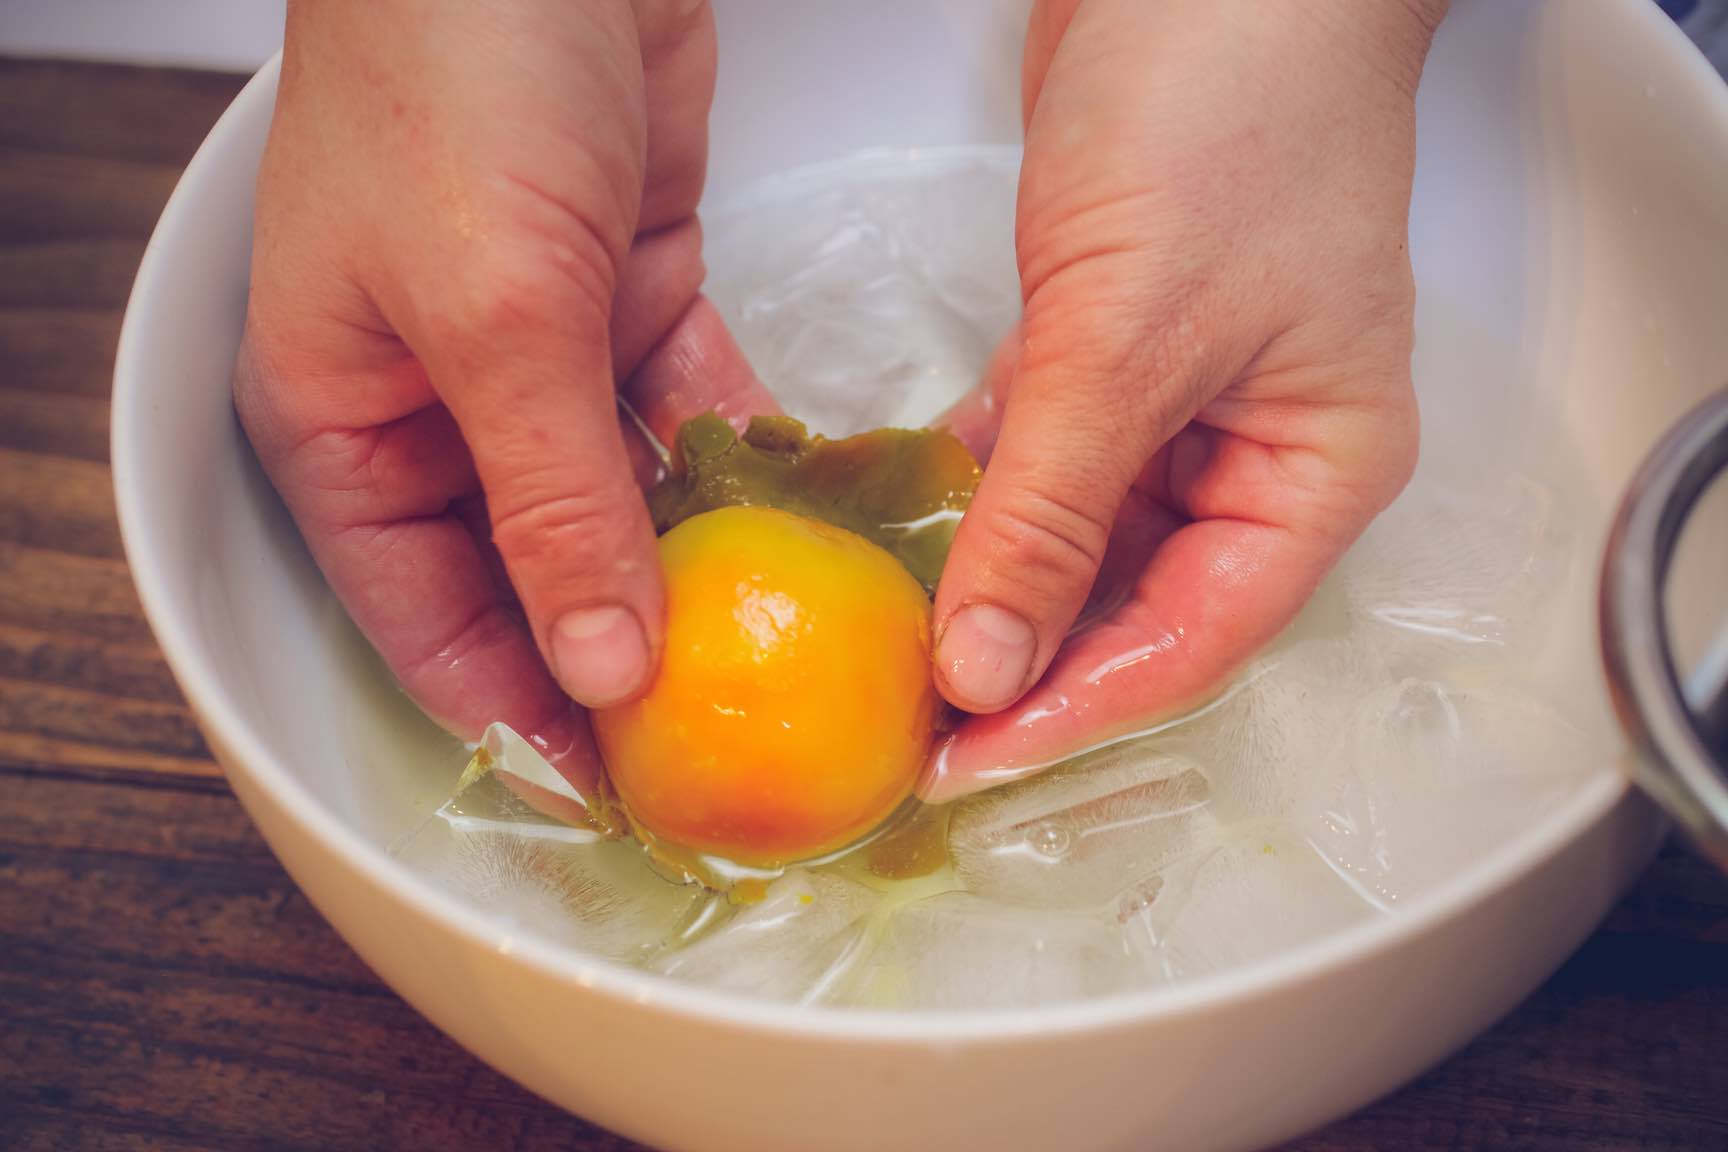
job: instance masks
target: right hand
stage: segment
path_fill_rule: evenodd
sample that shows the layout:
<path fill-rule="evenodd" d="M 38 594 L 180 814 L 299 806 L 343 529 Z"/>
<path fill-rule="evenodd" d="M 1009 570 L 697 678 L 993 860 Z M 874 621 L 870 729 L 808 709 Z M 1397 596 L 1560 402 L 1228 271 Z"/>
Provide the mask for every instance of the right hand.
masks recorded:
<path fill-rule="evenodd" d="M 1418 415 L 1410 376 L 1414 303 L 1407 225 L 1415 158 L 1415 91 L 1445 0 L 1320 0 L 1239 5 L 1200 0 L 1040 0 L 1032 12 L 1024 62 L 1025 151 L 1017 203 L 1016 249 L 1022 282 L 1024 317 L 989 369 L 983 390 L 951 413 L 948 424 L 989 461 L 943 570 L 934 608 L 936 681 L 947 700 L 972 713 L 938 749 L 922 790 L 942 801 L 1003 782 L 1175 717 L 1201 703 L 1289 624 L 1336 561 L 1409 480 L 1418 452 Z"/>
<path fill-rule="evenodd" d="M 662 591 L 654 533 L 637 485 L 653 478 L 659 461 L 638 429 L 618 417 L 619 392 L 663 443 L 685 418 L 713 408 L 738 421 L 775 408 L 699 290 L 703 274 L 695 210 L 703 182 L 716 41 L 709 6 L 684 0 L 518 0 L 429 6 L 402 0 L 308 0 L 290 7 L 277 107 L 259 179 L 250 303 L 234 392 L 242 424 L 337 596 L 413 698 L 445 727 L 470 740 L 494 719 L 512 724 L 583 784 L 598 770 L 578 704 L 600 707 L 630 698 L 649 683 L 662 642 Z"/>

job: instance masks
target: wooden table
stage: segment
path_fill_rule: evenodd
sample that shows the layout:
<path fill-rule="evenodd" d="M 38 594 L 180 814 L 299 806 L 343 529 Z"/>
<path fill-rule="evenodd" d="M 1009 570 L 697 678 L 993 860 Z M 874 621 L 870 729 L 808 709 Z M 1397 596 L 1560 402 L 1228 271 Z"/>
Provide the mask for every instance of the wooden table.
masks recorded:
<path fill-rule="evenodd" d="M 0 1148 L 244 1152 L 251 1150 L 630 1149 L 633 1145 L 556 1110 L 470 1058 L 382 986 L 306 903 L 253 830 L 212 763 L 140 616 L 120 548 L 106 468 L 109 373 L 122 307 L 149 231 L 185 160 L 241 82 L 234 76 L 0 60 Z M 1386 1101 L 1292 1146 L 1293 1152 L 1378 1152 L 1424 1149 L 1728 1150 L 1728 880 L 1671 847 L 1602 930 L 1524 1006 L 1456 1058 Z"/>

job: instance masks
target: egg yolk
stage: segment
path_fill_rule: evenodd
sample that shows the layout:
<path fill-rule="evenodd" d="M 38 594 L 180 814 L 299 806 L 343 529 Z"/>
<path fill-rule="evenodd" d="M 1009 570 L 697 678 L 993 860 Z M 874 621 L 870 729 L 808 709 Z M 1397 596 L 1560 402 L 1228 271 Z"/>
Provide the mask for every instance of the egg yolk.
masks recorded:
<path fill-rule="evenodd" d="M 666 638 L 659 673 L 643 697 L 594 714 L 594 727 L 611 782 L 632 820 L 655 841 L 749 866 L 772 867 L 838 850 L 877 826 L 909 795 L 930 744 L 938 703 L 930 672 L 930 607 L 922 587 L 892 555 L 852 532 L 792 513 L 761 507 L 728 507 L 696 515 L 668 531 L 659 543 L 666 584 Z"/>

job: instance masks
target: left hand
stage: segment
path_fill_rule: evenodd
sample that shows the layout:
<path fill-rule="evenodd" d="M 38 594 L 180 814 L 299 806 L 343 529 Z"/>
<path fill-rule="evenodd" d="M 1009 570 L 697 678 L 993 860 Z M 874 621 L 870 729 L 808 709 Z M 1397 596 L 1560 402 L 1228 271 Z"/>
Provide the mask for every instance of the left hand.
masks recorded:
<path fill-rule="evenodd" d="M 655 436 L 670 440 L 684 418 L 715 408 L 738 423 L 776 408 L 705 298 L 697 206 L 704 178 L 716 45 L 710 7 L 685 0 L 557 0 L 432 4 L 409 0 L 291 4 L 276 107 L 258 184 L 251 289 L 234 399 L 247 434 L 334 592 L 406 690 L 428 714 L 465 740 L 502 720 L 539 748 L 580 789 L 592 790 L 600 770 L 585 711 L 633 697 L 650 683 L 663 641 L 663 599 L 658 550 L 642 490 L 660 463 L 620 398 Z"/>
<path fill-rule="evenodd" d="M 1031 17 L 1023 79 L 1027 126 L 1016 232 L 1024 320 L 999 353 L 980 392 L 952 412 L 949 423 L 989 464 L 959 531 L 935 600 L 936 678 L 945 698 L 973 715 L 937 750 L 921 791 L 940 801 L 1019 776 L 1194 707 L 1286 626 L 1343 552 L 1408 481 L 1417 455 L 1417 411 L 1410 377 L 1414 291 L 1406 240 L 1414 160 L 1414 95 L 1431 36 L 1445 8 L 1436 0 L 1327 0 L 1221 4 L 1211 0 L 1042 0 Z"/>

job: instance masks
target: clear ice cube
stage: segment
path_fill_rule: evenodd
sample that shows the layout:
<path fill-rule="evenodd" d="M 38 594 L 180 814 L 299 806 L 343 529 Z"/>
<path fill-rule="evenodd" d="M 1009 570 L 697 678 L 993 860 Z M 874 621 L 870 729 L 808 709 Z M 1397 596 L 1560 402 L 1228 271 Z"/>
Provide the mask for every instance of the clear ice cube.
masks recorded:
<path fill-rule="evenodd" d="M 1352 635 L 1321 635 L 1282 644 L 1257 662 L 1217 705 L 1193 720 L 1154 738 L 1162 748 L 1202 766 L 1213 785 L 1210 813 L 1221 826 L 1291 817 L 1338 769 L 1336 749 L 1356 703 L 1388 676 L 1382 651 Z"/>
<path fill-rule="evenodd" d="M 997 149 L 882 156 L 822 173 L 767 184 L 753 196 L 711 215 L 709 223 L 711 277 L 707 289 L 762 379 L 792 414 L 820 433 L 837 437 L 881 426 L 917 426 L 929 422 L 977 381 L 992 349 L 1018 316 L 1020 297 L 1013 253 L 1014 159 Z"/>
<path fill-rule="evenodd" d="M 1553 622 L 1556 588 L 1566 575 L 1566 532 L 1552 491 L 1528 477 L 1516 474 L 1470 489 L 1415 484 L 1373 523 L 1340 566 L 1339 578 L 1352 613 L 1371 628 L 1379 629 L 1386 642 L 1419 648 L 1476 649 L 1480 658 L 1503 646 L 1535 647 Z"/>
<path fill-rule="evenodd" d="M 1091 998 L 1142 986 L 1158 976 L 1143 953 L 1134 947 L 1118 918 L 1112 913 L 1036 910 L 995 903 L 966 893 L 947 893 L 900 907 L 883 921 L 875 947 L 854 966 L 849 985 L 839 990 L 846 1002 L 867 1008 L 944 1010 L 1025 1007 Z"/>
<path fill-rule="evenodd" d="M 812 1001 L 824 997 L 840 982 L 866 945 L 867 920 L 881 900 L 876 892 L 838 876 L 800 871 L 786 874 L 772 884 L 760 902 L 743 907 L 680 950 L 660 956 L 652 966 L 660 972 L 707 985 L 771 999 Z"/>
<path fill-rule="evenodd" d="M 1377 911 L 1308 844 L 1274 824 L 1260 827 L 1241 826 L 1227 842 L 1205 849 L 1166 870 L 1161 889 L 1152 901 L 1123 906 L 1121 917 L 1131 942 L 1147 957 L 1162 979 L 1173 980 L 1213 972 L 1255 960 L 1318 938 L 1373 916 Z"/>
<path fill-rule="evenodd" d="M 1118 745 L 1053 771 L 971 797 L 955 807 L 950 823 L 949 846 L 957 876 L 970 892 L 1005 903 L 1062 908 L 1112 905 L 1122 893 L 1154 881 L 1162 866 L 1193 850 L 1213 825 L 1206 808 L 1212 786 L 1195 762 L 1136 741 Z"/>
<path fill-rule="evenodd" d="M 491 725 L 452 797 L 415 832 L 393 847 L 393 853 L 455 894 L 486 911 L 509 935 L 534 935 L 612 959 L 638 963 L 679 942 L 711 915 L 718 897 L 699 886 L 672 884 L 653 871 L 640 844 L 608 835 L 588 820 L 585 800 L 531 746 L 502 724 Z"/>
<path fill-rule="evenodd" d="M 1470 862 L 1511 841 L 1576 788 L 1581 766 L 1597 760 L 1612 735 L 1594 731 L 1496 677 L 1483 677 L 1474 685 L 1408 677 L 1378 687 L 1358 702 L 1339 742 L 1339 769 L 1302 817 L 1301 828 L 1318 850 L 1363 891 L 1384 906 L 1429 889 Z"/>
<path fill-rule="evenodd" d="M 435 819 L 398 852 L 403 858 L 462 899 L 483 910 L 508 936 L 533 936 L 592 955 L 638 964 L 679 943 L 712 914 L 711 904 L 725 900 L 697 885 L 679 885 L 665 880 L 648 867 L 641 847 L 632 841 L 605 840 L 569 844 L 498 824 L 485 830 L 460 830 Z"/>

